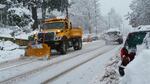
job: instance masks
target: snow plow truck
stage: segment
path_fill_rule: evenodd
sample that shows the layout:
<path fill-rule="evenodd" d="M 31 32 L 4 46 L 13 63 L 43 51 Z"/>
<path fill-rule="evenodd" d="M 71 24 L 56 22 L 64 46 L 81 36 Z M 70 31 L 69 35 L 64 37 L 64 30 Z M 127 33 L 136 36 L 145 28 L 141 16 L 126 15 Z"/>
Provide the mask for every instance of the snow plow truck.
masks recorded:
<path fill-rule="evenodd" d="M 50 59 L 51 54 L 51 50 L 54 49 L 61 54 L 66 54 L 68 48 L 72 47 L 75 49 L 73 50 L 78 50 L 82 49 L 82 36 L 83 32 L 81 27 L 72 27 L 72 23 L 67 19 L 54 18 L 52 19 L 44 19 L 46 20 L 42 21 L 42 25 L 39 32 L 31 36 L 29 36 L 29 43 L 27 48 L 25 52 L 25 56 L 32 57 L 41 57 L 39 58 L 47 57 L 45 58 Z"/>

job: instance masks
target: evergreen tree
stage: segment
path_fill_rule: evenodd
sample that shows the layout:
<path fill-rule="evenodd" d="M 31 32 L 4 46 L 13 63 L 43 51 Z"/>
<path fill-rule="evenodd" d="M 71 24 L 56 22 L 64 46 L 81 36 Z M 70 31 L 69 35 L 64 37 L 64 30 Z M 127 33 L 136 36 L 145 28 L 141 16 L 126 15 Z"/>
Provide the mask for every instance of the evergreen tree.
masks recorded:
<path fill-rule="evenodd" d="M 120 28 L 122 23 L 122 19 L 121 16 L 120 16 L 116 13 L 115 9 L 111 8 L 110 12 L 108 14 L 108 23 L 107 21 L 109 28 Z"/>
<path fill-rule="evenodd" d="M 69 7 L 69 4 L 68 0 L 48 0 L 47 3 L 48 8 L 49 6 L 49 10 L 53 10 L 56 9 L 59 11 L 63 12 L 65 9 Z"/>
<path fill-rule="evenodd" d="M 135 0 L 131 3 L 130 8 L 132 11 L 128 16 L 129 21 L 130 19 L 130 24 L 134 27 L 136 27 L 140 25 L 150 25 L 150 0 Z"/>
<path fill-rule="evenodd" d="M 0 0 L 0 4 L 6 4 L 6 0 Z"/>

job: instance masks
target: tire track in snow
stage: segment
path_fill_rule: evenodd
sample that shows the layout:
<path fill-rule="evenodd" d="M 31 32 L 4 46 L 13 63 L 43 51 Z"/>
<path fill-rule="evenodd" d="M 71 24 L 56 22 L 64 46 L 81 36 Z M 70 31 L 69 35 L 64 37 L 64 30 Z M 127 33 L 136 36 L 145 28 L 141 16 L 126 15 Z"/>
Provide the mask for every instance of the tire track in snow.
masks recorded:
<path fill-rule="evenodd" d="M 42 84 L 47 84 L 52 81 L 65 74 L 79 67 L 80 66 L 81 66 L 86 63 L 100 56 L 113 49 L 115 47 L 111 47 L 113 48 L 107 49 L 104 51 L 98 54 L 97 54 L 91 58 L 84 61 L 74 66 L 73 66 L 70 68 L 66 70 L 65 70 L 58 74 L 52 77 L 41 83 Z"/>

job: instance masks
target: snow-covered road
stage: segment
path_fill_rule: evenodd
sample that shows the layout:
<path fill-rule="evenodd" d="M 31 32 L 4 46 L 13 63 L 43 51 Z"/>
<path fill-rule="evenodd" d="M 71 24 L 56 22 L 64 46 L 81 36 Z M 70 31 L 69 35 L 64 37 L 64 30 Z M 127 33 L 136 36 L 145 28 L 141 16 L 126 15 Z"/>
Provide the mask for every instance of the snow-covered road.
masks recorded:
<path fill-rule="evenodd" d="M 104 69 L 106 65 L 110 60 L 112 57 L 118 55 L 118 51 L 120 47 L 121 46 L 110 46 L 112 47 L 108 46 L 110 47 L 110 51 L 109 49 L 108 52 L 103 53 L 105 54 L 100 55 L 96 58 L 90 61 L 75 69 L 71 71 L 64 75 L 63 75 L 55 80 L 52 81 L 47 84 L 98 84 L 94 82 L 101 79 L 99 78 L 103 76 L 101 75 L 103 75 L 105 71 Z M 102 83 L 97 83 L 100 84 Z M 113 51 L 112 49 L 113 47 Z"/>
<path fill-rule="evenodd" d="M 73 51 L 74 50 L 70 49 L 67 55 L 58 56 L 57 54 L 54 54 L 51 60 L 32 60 L 32 63 L 30 59 L 29 62 L 31 63 L 25 62 L 26 63 L 12 65 L 12 67 L 8 62 L 8 67 L 6 63 L 5 66 L 1 65 L 0 68 L 0 83 L 7 84 L 5 83 L 10 84 L 8 83 L 14 84 L 18 83 L 20 84 L 24 83 L 25 84 L 38 84 L 42 83 L 59 84 L 68 84 L 69 81 L 69 84 L 86 84 L 90 83 L 96 74 L 104 72 L 103 68 L 104 70 L 105 65 L 111 57 L 115 56 L 119 49 L 119 46 L 115 45 L 110 45 L 106 46 L 103 41 L 98 41 L 96 42 L 95 42 L 84 44 L 84 46 L 82 50 L 73 52 Z"/>

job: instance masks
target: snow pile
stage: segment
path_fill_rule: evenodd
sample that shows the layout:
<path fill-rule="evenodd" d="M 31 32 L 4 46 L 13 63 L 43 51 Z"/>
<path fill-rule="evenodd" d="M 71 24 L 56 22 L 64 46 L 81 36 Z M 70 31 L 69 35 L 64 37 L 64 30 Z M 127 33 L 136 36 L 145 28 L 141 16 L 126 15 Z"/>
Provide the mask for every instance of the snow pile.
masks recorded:
<path fill-rule="evenodd" d="M 100 80 L 100 84 L 118 84 L 119 82 L 119 76 L 120 78 L 118 71 L 118 65 L 120 61 L 120 57 L 118 56 L 113 57 L 110 61 L 110 64 L 109 62 L 105 68 L 105 72 L 101 79 Z"/>
<path fill-rule="evenodd" d="M 4 28 L 0 28 L 0 37 L 6 37 L 13 38 L 12 33 L 14 33 L 14 37 L 18 39 L 28 39 L 28 36 L 35 34 L 35 32 L 39 32 L 39 30 L 37 30 L 31 31 L 27 33 L 21 30 L 17 27 L 15 26 L 10 26 L 12 27 Z"/>
<path fill-rule="evenodd" d="M 105 32 L 105 33 L 112 32 L 119 32 L 121 31 L 117 28 L 112 28 L 106 31 Z"/>
<path fill-rule="evenodd" d="M 19 48 L 19 46 L 15 44 L 10 41 L 1 41 L 0 44 L 1 48 L 2 47 L 4 48 L 1 50 L 10 51 L 14 49 Z"/>
<path fill-rule="evenodd" d="M 18 35 L 17 35 L 14 37 L 20 39 L 24 39 L 28 40 L 28 37 L 34 34 L 36 34 L 34 33 L 39 31 L 37 30 L 33 31 L 29 33 L 26 33 L 22 31 L 19 32 Z"/>
<path fill-rule="evenodd" d="M 150 74 L 149 76 L 150 72 L 150 66 L 149 68 L 150 64 L 150 60 L 149 62 L 150 56 L 150 49 L 144 49 L 143 51 L 138 54 L 134 60 L 135 61 L 133 61 L 126 67 L 125 71 L 126 73 L 120 84 L 149 84 L 150 82 Z"/>
<path fill-rule="evenodd" d="M 24 50 L 17 49 L 19 48 L 19 46 L 9 41 L 0 41 L 0 63 L 6 61 L 18 58 L 22 55 L 24 54 Z"/>
<path fill-rule="evenodd" d="M 9 37 L 11 37 L 10 33 L 14 31 L 7 28 L 0 28 L 0 36 Z"/>

